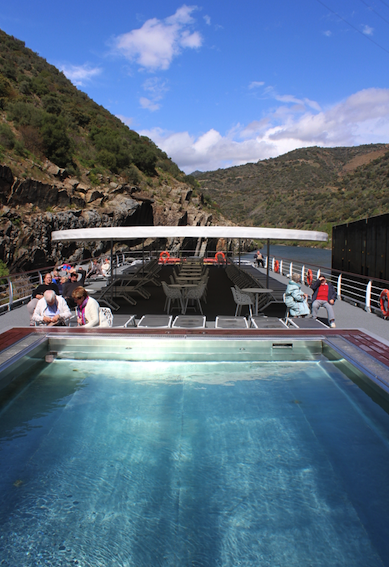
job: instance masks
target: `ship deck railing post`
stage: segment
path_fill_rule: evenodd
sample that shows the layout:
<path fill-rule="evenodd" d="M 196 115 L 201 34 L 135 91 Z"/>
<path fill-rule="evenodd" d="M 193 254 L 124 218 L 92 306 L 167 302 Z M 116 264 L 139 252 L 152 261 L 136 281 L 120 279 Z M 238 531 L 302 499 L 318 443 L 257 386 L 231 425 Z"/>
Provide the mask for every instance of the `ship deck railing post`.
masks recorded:
<path fill-rule="evenodd" d="M 337 296 L 338 300 L 341 300 L 341 294 L 342 278 L 342 274 L 339 274 L 337 282 Z"/>
<path fill-rule="evenodd" d="M 365 302 L 365 311 L 368 311 L 366 312 L 371 313 L 371 298 L 372 284 L 372 280 L 369 280 L 369 281 L 366 287 Z"/>

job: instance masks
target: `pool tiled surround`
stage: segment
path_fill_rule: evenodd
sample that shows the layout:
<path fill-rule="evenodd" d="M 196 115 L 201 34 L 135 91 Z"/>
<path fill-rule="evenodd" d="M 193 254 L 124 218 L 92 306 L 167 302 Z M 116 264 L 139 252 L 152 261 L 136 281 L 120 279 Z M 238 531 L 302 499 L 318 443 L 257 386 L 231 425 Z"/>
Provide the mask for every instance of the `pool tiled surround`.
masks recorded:
<path fill-rule="evenodd" d="M 14 328 L 0 334 L 0 353 L 31 334 L 36 334 L 37 338 L 43 334 L 47 336 L 55 334 L 68 335 L 86 334 L 91 335 L 144 335 L 153 336 L 157 335 L 184 336 L 220 336 L 252 337 L 299 338 L 330 337 L 339 336 L 353 344 L 389 368 L 389 347 L 378 340 L 359 330 L 341 330 L 335 329 L 311 330 L 307 331 L 298 329 L 289 330 L 277 329 L 255 329 L 235 330 L 213 329 L 149 329 L 131 328 L 127 329 L 119 328 L 87 329 L 69 328 L 65 327 L 57 328 L 40 327 L 36 328 L 25 327 L 27 328 Z"/>

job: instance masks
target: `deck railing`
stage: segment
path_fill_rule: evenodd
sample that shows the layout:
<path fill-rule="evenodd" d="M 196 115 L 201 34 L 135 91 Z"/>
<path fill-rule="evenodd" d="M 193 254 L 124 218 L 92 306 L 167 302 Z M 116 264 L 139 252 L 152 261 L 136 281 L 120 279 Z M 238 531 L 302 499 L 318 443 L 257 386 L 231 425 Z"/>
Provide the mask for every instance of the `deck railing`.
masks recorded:
<path fill-rule="evenodd" d="M 269 270 L 284 276 L 289 277 L 293 274 L 298 274 L 305 285 L 309 285 L 307 279 L 311 276 L 314 282 L 320 275 L 324 275 L 334 286 L 337 292 L 338 299 L 352 303 L 370 313 L 382 314 L 380 303 L 380 298 L 382 291 L 389 288 L 389 281 L 378 279 L 341 271 L 330 268 L 325 268 L 312 264 L 304 264 L 277 257 L 269 256 Z M 265 267 L 267 267 L 267 257 L 265 257 Z"/>
<path fill-rule="evenodd" d="M 362 308 L 366 311 L 381 314 L 380 299 L 382 291 L 389 288 L 389 281 L 376 279 L 322 267 L 312 264 L 305 264 L 291 261 L 281 257 L 269 256 L 269 270 L 289 278 L 293 274 L 299 274 L 302 282 L 307 285 L 307 276 L 312 276 L 313 281 L 323 274 L 334 286 L 337 291 L 338 299 L 350 302 Z M 0 312 L 9 311 L 21 304 L 29 301 L 33 289 L 43 282 L 44 274 L 53 270 L 55 266 L 48 267 L 12 275 L 0 277 Z M 113 256 L 113 264 L 115 269 L 125 265 L 129 265 L 134 261 L 159 257 L 161 250 L 152 252 L 139 250 L 126 253 L 118 253 Z M 77 264 L 88 270 L 91 265 L 91 259 Z M 193 255 L 194 251 L 185 250 L 184 255 Z M 207 257 L 214 257 L 215 251 L 207 253 Z M 267 267 L 268 258 L 264 256 L 265 267 Z M 170 253 L 171 257 L 175 255 Z"/>
<path fill-rule="evenodd" d="M 47 266 L 47 267 L 20 273 L 12 274 L 8 276 L 0 276 L 0 314 L 6 311 L 10 311 L 14 308 L 26 303 L 30 300 L 32 292 L 39 284 L 43 283 L 43 279 L 45 274 L 54 270 L 57 266 Z M 159 258 L 161 251 L 141 250 L 134 250 L 124 253 L 115 253 L 113 256 L 113 267 L 116 269 L 134 262 L 147 261 L 153 258 Z M 193 256 L 196 251 L 192 250 L 184 250 L 186 251 L 169 252 L 170 258 L 186 256 Z M 94 258 L 77 263 L 75 267 L 82 267 L 88 271 L 91 268 Z M 209 251 L 205 256 L 214 258 L 216 252 Z M 100 258 L 96 258 L 101 261 L 109 256 L 105 255 Z"/>

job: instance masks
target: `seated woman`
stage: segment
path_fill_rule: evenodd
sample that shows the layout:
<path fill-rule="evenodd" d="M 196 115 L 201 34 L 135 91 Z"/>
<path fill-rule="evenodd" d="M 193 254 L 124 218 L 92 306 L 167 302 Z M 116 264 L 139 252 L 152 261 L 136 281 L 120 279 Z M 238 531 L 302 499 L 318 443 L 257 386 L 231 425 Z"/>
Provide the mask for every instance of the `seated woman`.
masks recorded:
<path fill-rule="evenodd" d="M 307 316 L 310 312 L 309 307 L 307 302 L 308 296 L 302 292 L 300 284 L 298 283 L 300 280 L 300 276 L 294 274 L 288 284 L 285 293 L 285 303 L 288 308 L 289 306 L 289 313 L 291 317 Z"/>
<path fill-rule="evenodd" d="M 98 302 L 93 298 L 89 296 L 86 290 L 82 286 L 78 286 L 72 293 L 72 297 L 77 305 L 76 310 L 78 325 L 86 327 L 108 327 L 109 324 L 105 317 L 100 315 Z"/>

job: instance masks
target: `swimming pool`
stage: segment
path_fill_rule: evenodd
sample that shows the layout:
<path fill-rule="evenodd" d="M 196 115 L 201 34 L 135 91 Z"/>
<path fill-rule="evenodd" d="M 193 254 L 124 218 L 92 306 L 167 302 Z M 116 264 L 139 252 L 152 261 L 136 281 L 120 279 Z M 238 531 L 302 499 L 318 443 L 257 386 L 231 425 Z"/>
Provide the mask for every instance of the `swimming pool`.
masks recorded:
<path fill-rule="evenodd" d="M 389 556 L 389 420 L 386 397 L 379 394 L 369 379 L 324 341 L 229 340 L 89 338 L 53 338 L 31 346 L 25 363 L 3 369 L 4 384 L 14 378 L 3 390 L 0 418 L 0 556 L 5 565 L 81 565 L 85 566 L 230 565 L 318 565 L 370 566 L 387 565 Z"/>

